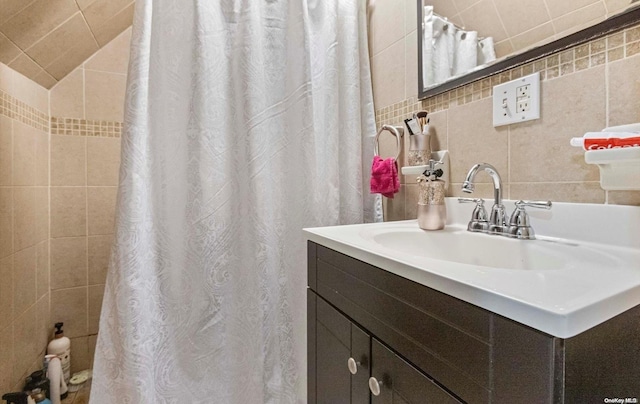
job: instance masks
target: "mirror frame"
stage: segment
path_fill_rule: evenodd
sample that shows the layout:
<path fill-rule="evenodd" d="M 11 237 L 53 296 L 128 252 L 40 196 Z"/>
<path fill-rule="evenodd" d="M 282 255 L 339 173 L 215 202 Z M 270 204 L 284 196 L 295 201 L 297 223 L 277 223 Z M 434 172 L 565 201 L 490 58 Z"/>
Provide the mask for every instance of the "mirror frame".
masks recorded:
<path fill-rule="evenodd" d="M 425 90 L 423 86 L 422 62 L 422 34 L 423 0 L 417 0 L 418 22 L 417 40 L 418 48 L 418 99 L 422 100 L 505 71 L 534 61 L 564 50 L 627 28 L 640 22 L 640 5 L 631 6 L 626 10 L 599 23 L 554 41 L 508 57 L 479 69 Z"/>

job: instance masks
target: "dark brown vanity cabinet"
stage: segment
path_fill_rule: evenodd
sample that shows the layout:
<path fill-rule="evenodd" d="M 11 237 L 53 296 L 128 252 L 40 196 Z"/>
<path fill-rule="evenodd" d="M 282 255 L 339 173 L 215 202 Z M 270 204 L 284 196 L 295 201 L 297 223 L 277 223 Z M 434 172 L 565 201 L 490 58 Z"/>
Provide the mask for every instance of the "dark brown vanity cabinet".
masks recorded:
<path fill-rule="evenodd" d="M 473 403 L 603 403 L 605 398 L 640 398 L 640 305 L 575 337 L 564 339 L 554 337 L 317 244 L 308 242 L 308 403 L 317 403 Z M 350 373 L 349 361 L 355 374 Z"/>

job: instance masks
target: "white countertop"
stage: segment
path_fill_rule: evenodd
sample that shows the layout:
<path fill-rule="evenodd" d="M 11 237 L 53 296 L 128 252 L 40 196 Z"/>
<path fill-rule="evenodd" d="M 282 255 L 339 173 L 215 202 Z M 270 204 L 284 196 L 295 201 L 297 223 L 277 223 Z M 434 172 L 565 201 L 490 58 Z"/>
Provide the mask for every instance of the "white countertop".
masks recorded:
<path fill-rule="evenodd" d="M 304 229 L 307 239 L 398 275 L 557 337 L 570 338 L 640 304 L 640 207 L 582 204 L 555 203 L 551 212 L 528 210 L 539 240 L 526 241 L 466 232 L 466 223 L 474 206 L 459 205 L 454 198 L 447 198 L 448 224 L 444 231 L 426 232 L 419 229 L 416 220 Z M 460 260 L 460 251 L 468 253 L 467 248 L 478 249 L 469 253 L 483 262 L 482 254 L 493 254 L 491 267 Z M 504 259 L 500 254 L 504 249 L 504 254 L 528 255 L 515 260 Z M 412 241 L 413 237 L 426 246 L 420 249 L 402 240 Z M 514 262 L 519 269 L 506 268 L 504 262 Z M 491 252 L 487 247 L 497 246 L 499 253 Z M 508 212 L 513 211 L 513 205 L 506 202 Z M 426 248 L 440 245 L 437 250 Z"/>

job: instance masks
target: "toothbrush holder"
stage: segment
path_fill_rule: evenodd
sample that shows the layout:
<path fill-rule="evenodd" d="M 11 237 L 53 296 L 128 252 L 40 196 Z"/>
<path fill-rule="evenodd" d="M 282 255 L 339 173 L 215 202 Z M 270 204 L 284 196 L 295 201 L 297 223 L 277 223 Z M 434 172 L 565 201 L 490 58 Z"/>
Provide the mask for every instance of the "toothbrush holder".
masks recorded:
<path fill-rule="evenodd" d="M 432 136 L 428 134 L 416 134 L 411 136 L 410 137 L 410 144 L 408 156 L 408 164 L 411 166 L 416 166 L 425 165 L 429 164 L 429 160 L 431 159 L 431 146 L 430 141 Z"/>

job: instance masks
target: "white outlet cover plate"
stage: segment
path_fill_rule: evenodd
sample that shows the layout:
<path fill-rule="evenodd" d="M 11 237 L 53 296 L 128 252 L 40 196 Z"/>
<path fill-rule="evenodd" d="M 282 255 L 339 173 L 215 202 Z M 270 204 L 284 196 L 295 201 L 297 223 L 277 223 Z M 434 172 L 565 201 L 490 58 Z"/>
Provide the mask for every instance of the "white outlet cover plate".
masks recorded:
<path fill-rule="evenodd" d="M 523 122 L 540 118 L 540 80 L 539 73 L 535 73 L 530 75 L 513 80 L 493 87 L 493 126 L 495 127 Z M 517 88 L 525 85 L 530 85 L 529 110 L 522 112 L 517 112 L 517 102 L 523 99 L 517 99 Z"/>

